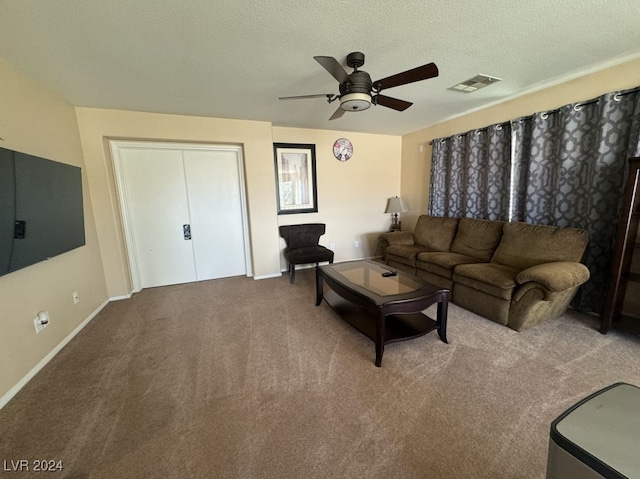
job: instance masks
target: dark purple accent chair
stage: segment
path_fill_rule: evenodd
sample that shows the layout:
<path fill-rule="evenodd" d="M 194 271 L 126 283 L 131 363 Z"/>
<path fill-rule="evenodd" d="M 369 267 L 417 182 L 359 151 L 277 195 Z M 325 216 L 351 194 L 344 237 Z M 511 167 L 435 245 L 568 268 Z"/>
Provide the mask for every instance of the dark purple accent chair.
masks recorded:
<path fill-rule="evenodd" d="M 290 282 L 295 283 L 295 265 L 308 264 L 324 262 L 333 263 L 334 252 L 326 247 L 319 245 L 319 238 L 326 232 L 326 224 L 313 223 L 311 224 L 289 225 L 284 225 L 279 227 L 280 236 L 284 239 L 287 245 L 284 251 L 284 255 L 288 262 L 288 270 L 290 274 Z"/>

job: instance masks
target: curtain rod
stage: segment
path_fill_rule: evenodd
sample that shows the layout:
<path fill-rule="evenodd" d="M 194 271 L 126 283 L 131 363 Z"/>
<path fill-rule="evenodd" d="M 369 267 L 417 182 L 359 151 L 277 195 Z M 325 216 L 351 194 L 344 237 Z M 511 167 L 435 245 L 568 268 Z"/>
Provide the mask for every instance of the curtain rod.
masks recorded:
<path fill-rule="evenodd" d="M 620 97 L 633 93 L 640 92 L 640 86 L 630 89 L 621 91 L 614 93 L 614 101 L 620 101 Z M 599 102 L 600 97 L 581 102 L 577 102 L 574 104 L 574 108 L 577 112 L 584 106 Z M 536 114 L 533 114 L 505 122 L 496 124 L 499 125 L 509 124 L 512 122 L 520 122 L 533 117 Z M 560 111 L 562 107 L 544 112 L 540 114 L 554 114 Z M 483 131 L 494 125 L 491 125 L 469 131 Z M 468 134 L 468 132 L 451 135 L 449 136 L 457 136 L 455 135 L 463 136 Z M 434 138 L 427 143 L 432 146 Z"/>
<path fill-rule="evenodd" d="M 451 135 L 449 136 L 464 136 L 472 132 L 479 133 L 477 132 L 485 131 L 491 127 L 494 126 L 498 127 L 502 127 L 504 125 L 509 125 L 511 122 L 511 120 L 508 121 L 491 125 L 479 128 L 473 129 L 463 133 Z M 434 140 L 433 139 L 428 142 L 429 145 L 432 145 Z"/>
<path fill-rule="evenodd" d="M 620 91 L 613 94 L 614 101 L 620 101 L 621 97 L 630 94 L 635 93 L 640 91 L 640 87 L 636 87 L 631 89 L 627 90 Z M 574 111 L 579 111 L 585 106 L 599 102 L 601 97 L 581 102 L 576 102 L 573 107 Z M 560 111 L 563 107 L 555 109 L 540 113 L 544 115 L 554 114 Z M 532 118 L 536 115 L 534 114 L 528 116 L 522 117 L 513 121 L 518 121 L 520 122 L 527 119 Z"/>

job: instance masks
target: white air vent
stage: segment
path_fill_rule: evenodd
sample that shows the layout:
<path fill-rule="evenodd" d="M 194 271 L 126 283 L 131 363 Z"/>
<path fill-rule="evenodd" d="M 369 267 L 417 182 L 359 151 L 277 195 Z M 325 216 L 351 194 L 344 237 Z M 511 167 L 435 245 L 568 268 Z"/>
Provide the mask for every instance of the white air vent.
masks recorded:
<path fill-rule="evenodd" d="M 486 87 L 494 83 L 501 81 L 501 79 L 499 78 L 481 74 L 479 74 L 474 77 L 468 80 L 451 87 L 448 89 L 468 93 L 470 93 L 482 88 Z"/>

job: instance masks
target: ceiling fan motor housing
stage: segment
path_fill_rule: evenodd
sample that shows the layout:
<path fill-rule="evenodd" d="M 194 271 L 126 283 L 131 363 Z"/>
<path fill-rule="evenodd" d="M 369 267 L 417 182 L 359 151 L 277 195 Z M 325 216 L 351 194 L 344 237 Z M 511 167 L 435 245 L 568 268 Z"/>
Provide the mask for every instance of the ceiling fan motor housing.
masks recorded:
<path fill-rule="evenodd" d="M 364 71 L 355 71 L 349 75 L 350 81 L 340 84 L 339 88 L 341 96 L 340 99 L 340 108 L 347 111 L 358 111 L 368 109 L 371 105 L 371 93 L 372 81 L 369 74 Z"/>
<path fill-rule="evenodd" d="M 365 56 L 363 53 L 359 52 L 353 52 L 347 55 L 347 60 L 346 62 L 349 67 L 356 69 L 363 65 L 364 64 Z"/>

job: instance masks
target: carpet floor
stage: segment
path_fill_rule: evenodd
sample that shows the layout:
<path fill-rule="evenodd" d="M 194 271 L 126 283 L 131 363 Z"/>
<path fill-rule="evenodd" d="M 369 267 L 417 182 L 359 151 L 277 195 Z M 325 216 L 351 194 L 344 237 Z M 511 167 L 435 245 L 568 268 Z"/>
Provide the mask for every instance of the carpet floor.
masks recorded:
<path fill-rule="evenodd" d="M 573 404 L 589 394 L 618 381 L 640 385 L 640 338 L 613 331 L 604 336 L 597 332 L 597 318 L 570 311 L 562 317 L 519 333 L 450 304 L 447 345 L 433 332 L 414 340 L 386 345 L 382 368 L 374 367 L 374 344 L 339 318 L 325 302 L 316 308 L 313 270 L 301 270 L 292 286 L 287 276 L 257 281 L 241 277 L 142 290 L 130 299 L 111 303 L 0 411 L 0 465 L 45 459 L 61 461 L 64 468 L 48 477 L 87 478 L 475 478 L 545 478 L 550 422 Z M 0 471 L 1 478 L 39 477 L 43 474 Z"/>

